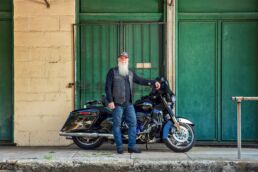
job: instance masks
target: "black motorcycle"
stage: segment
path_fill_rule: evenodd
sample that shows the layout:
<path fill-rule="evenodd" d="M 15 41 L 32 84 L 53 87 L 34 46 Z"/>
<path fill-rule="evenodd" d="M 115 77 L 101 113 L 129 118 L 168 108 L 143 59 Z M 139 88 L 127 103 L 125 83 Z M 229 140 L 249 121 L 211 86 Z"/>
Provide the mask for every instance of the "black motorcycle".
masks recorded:
<path fill-rule="evenodd" d="M 137 144 L 146 144 L 146 149 L 148 143 L 164 143 L 167 147 L 176 152 L 185 152 L 191 149 L 194 145 L 195 137 L 193 128 L 194 124 L 190 121 L 184 118 L 176 117 L 174 112 L 175 96 L 169 87 L 168 81 L 162 77 L 158 79 L 161 84 L 161 88 L 157 91 L 154 87 L 150 94 L 141 98 L 142 99 L 136 101 L 134 105 L 137 118 L 137 128 L 136 130 L 137 136 L 136 140 Z M 101 101 L 90 101 L 86 103 L 86 108 L 76 110 L 71 112 L 60 132 L 60 136 L 66 136 L 67 139 L 72 139 L 76 145 L 83 149 L 94 149 L 100 146 L 104 142 L 106 141 L 114 143 L 114 138 L 112 132 L 112 110 L 106 107 L 107 103 L 104 97 Z M 124 143 L 128 143 L 128 126 L 124 121 L 121 126 L 122 137 Z"/>

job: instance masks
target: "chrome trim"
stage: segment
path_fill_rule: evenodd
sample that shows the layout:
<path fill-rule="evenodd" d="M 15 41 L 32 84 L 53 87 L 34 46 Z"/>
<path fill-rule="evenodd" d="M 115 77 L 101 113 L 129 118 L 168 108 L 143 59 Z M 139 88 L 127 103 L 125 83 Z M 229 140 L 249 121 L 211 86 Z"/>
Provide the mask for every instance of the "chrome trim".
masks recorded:
<path fill-rule="evenodd" d="M 102 133 L 74 133 L 68 132 L 70 133 L 66 132 L 59 132 L 59 135 L 62 136 L 68 136 L 83 137 L 88 137 L 92 138 L 103 137 L 114 138 L 113 135 L 114 134 Z"/>

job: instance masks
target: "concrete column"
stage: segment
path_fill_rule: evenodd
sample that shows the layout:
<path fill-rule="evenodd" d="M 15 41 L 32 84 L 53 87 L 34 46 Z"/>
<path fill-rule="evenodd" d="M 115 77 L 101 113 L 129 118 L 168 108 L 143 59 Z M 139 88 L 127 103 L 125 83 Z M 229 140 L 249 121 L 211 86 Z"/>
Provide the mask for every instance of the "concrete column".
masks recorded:
<path fill-rule="evenodd" d="M 44 1 L 24 0 L 14 0 L 14 90 L 14 141 L 17 145 L 28 146 L 51 145 L 65 145 L 69 143 L 62 137 L 58 135 L 59 131 L 63 124 L 68 114 L 73 108 L 72 88 L 67 88 L 67 84 L 72 81 L 72 32 L 72 25 L 75 21 L 75 0 L 54 0 L 50 2 L 50 8 L 47 8 Z"/>
<path fill-rule="evenodd" d="M 174 1 L 176 0 L 168 0 L 167 3 L 167 78 L 172 89 L 175 93 L 175 5 Z"/>

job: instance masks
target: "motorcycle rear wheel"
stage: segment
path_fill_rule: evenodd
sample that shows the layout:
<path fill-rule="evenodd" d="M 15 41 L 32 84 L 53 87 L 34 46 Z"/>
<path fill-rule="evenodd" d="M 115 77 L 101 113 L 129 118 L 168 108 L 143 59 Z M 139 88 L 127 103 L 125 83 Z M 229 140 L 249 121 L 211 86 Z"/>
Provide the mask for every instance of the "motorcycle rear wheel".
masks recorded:
<path fill-rule="evenodd" d="M 104 139 L 100 137 L 94 138 L 77 137 L 75 137 L 75 136 L 71 138 L 73 139 L 73 140 L 76 145 L 81 148 L 86 150 L 95 149 L 102 145 L 104 141 Z"/>
<path fill-rule="evenodd" d="M 172 129 L 170 131 L 168 138 L 167 138 L 163 140 L 166 146 L 170 149 L 176 152 L 186 152 L 190 150 L 193 146 L 195 141 L 195 136 L 193 128 L 189 125 L 184 123 L 179 123 L 180 127 L 180 132 L 177 131 L 175 127 L 172 127 Z"/>

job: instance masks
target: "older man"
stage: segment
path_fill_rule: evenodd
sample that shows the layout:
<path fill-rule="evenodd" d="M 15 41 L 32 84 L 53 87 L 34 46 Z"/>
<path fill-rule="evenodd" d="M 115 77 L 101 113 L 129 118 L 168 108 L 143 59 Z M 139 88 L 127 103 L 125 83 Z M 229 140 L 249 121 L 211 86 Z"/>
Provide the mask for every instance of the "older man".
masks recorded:
<path fill-rule="evenodd" d="M 109 102 L 108 107 L 114 109 L 112 114 L 113 118 L 113 133 L 116 145 L 117 153 L 122 155 L 123 151 L 123 145 L 121 133 L 121 129 L 120 129 L 123 117 L 125 118 L 128 125 L 129 126 L 128 133 L 129 140 L 128 145 L 128 153 L 141 153 L 140 149 L 136 145 L 136 116 L 134 107 L 132 103 L 133 89 L 133 83 L 135 83 L 148 86 L 155 85 L 156 89 L 160 89 L 160 83 L 153 80 L 147 80 L 142 78 L 138 76 L 132 71 L 128 69 L 129 63 L 129 57 L 127 52 L 123 52 L 117 58 L 118 62 L 118 66 L 109 70 L 106 79 L 106 84 L 105 89 L 108 102 Z"/>

